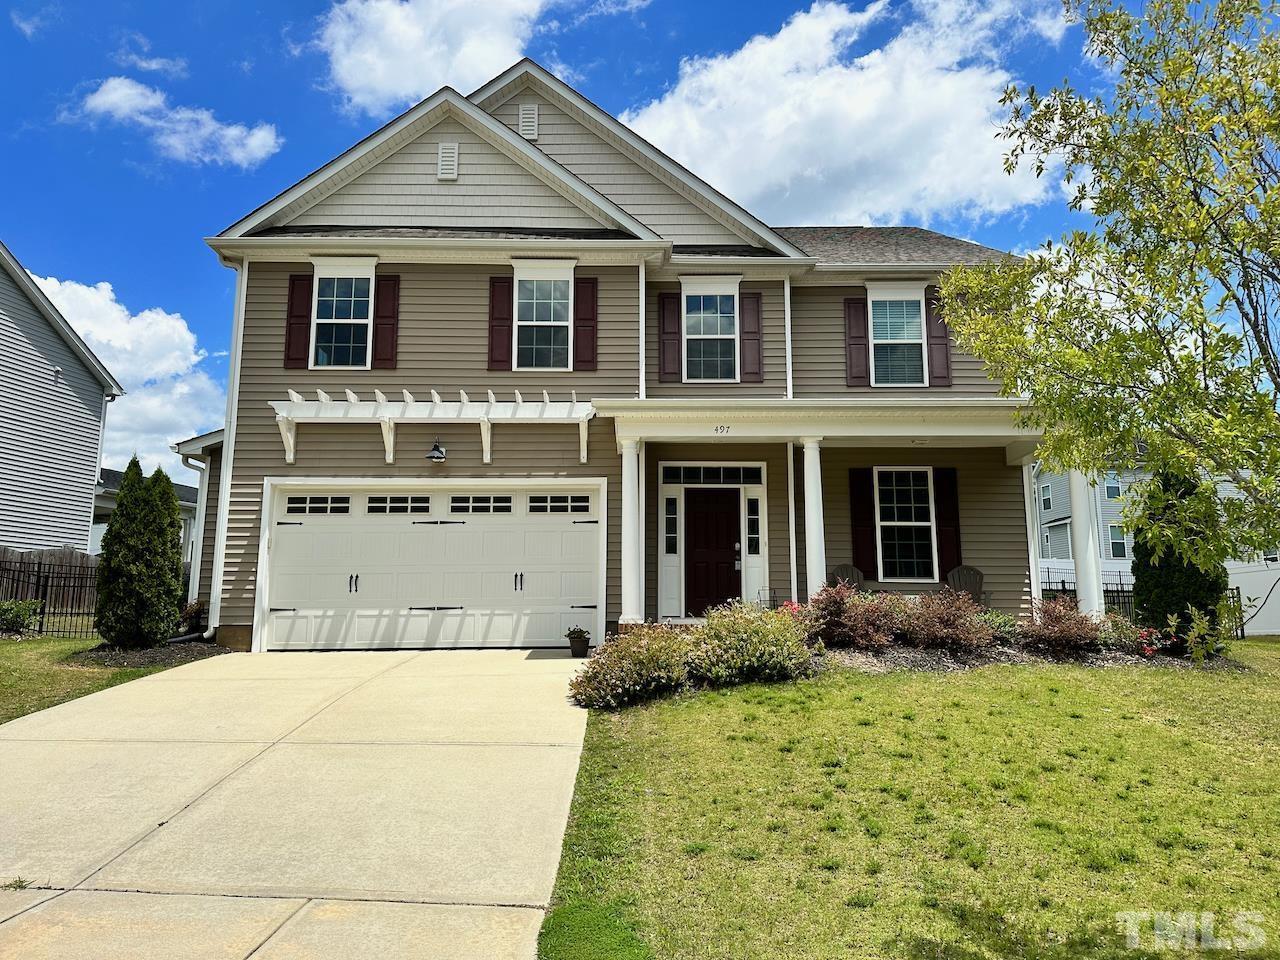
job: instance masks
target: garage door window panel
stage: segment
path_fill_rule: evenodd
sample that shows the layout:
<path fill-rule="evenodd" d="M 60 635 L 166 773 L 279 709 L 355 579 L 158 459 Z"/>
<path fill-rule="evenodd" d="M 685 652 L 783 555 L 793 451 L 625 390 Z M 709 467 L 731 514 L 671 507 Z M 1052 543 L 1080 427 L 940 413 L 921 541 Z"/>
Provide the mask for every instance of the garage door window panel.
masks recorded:
<path fill-rule="evenodd" d="M 450 502 L 450 512 L 454 514 L 512 514 L 513 498 L 509 495 L 486 495 L 452 495 Z"/>

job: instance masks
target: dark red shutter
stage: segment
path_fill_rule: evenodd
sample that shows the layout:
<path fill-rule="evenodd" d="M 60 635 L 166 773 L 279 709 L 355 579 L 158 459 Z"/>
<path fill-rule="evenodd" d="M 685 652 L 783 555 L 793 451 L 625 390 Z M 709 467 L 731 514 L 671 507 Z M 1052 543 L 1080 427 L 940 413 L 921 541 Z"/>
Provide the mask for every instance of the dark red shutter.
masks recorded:
<path fill-rule="evenodd" d="M 930 386 L 952 386 L 951 365 L 951 351 L 949 329 L 943 316 L 938 292 L 936 288 L 929 288 L 926 295 L 926 325 Z"/>
<path fill-rule="evenodd" d="M 573 353 L 573 369 L 577 371 L 593 371 L 597 369 L 598 309 L 598 282 L 596 277 L 581 277 L 574 280 Z"/>
<path fill-rule="evenodd" d="M 741 362 L 740 381 L 746 383 L 759 383 L 763 381 L 762 337 L 762 294 L 758 292 L 740 293 L 740 356 Z"/>
<path fill-rule="evenodd" d="M 513 278 L 509 276 L 504 277 L 490 277 L 489 319 L 488 370 L 512 370 L 513 315 Z"/>
<path fill-rule="evenodd" d="M 307 368 L 309 364 L 313 277 L 309 274 L 289 276 L 283 367 L 288 368 Z"/>
<path fill-rule="evenodd" d="M 852 530 L 853 564 L 862 573 L 865 580 L 878 581 L 876 529 L 873 468 L 853 468 L 849 472 L 850 499 Z"/>
<path fill-rule="evenodd" d="M 373 328 L 372 335 L 372 368 L 383 369 L 394 369 L 397 364 L 400 277 L 396 275 L 378 275 L 375 280 Z"/>
<path fill-rule="evenodd" d="M 659 293 L 659 380 L 663 382 L 679 382 L 682 378 L 681 347 L 681 312 L 679 295 L 675 293 Z"/>
<path fill-rule="evenodd" d="M 962 563 L 957 469 L 953 467 L 934 467 L 933 474 L 935 521 L 938 541 L 939 580 L 944 580 L 948 574 Z"/>
<path fill-rule="evenodd" d="M 845 328 L 846 378 L 847 386 L 870 386 L 870 367 L 868 329 L 867 300 L 863 298 L 849 298 L 844 300 Z"/>

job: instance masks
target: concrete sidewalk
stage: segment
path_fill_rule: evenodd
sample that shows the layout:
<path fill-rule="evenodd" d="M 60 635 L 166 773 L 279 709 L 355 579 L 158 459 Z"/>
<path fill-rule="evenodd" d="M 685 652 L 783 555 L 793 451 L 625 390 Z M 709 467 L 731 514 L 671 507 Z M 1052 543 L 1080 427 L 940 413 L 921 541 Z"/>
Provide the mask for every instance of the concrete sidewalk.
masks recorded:
<path fill-rule="evenodd" d="M 38 958 L 227 958 L 448 957 L 452 960 L 530 958 L 554 879 L 585 727 L 585 713 L 566 702 L 567 684 L 578 663 L 552 651 L 432 651 L 371 653 L 232 654 L 190 664 L 0 725 L 0 883 L 22 877 L 33 889 L 0 892 L 0 955 Z"/>

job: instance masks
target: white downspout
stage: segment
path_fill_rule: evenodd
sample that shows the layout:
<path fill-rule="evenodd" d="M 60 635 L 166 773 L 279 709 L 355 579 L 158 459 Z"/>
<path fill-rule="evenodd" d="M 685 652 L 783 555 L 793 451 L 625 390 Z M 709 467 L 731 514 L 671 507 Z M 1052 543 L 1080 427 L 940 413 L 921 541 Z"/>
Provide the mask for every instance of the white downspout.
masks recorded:
<path fill-rule="evenodd" d="M 642 400 L 646 399 L 646 351 L 647 347 L 645 322 L 646 302 L 646 262 L 641 258 L 638 268 L 638 294 L 639 298 L 638 319 L 638 333 L 639 337 L 638 358 L 638 398 Z"/>
<path fill-rule="evenodd" d="M 220 621 L 228 520 L 230 503 L 238 392 L 240 378 L 241 352 L 249 260 L 245 258 L 237 267 L 237 288 L 229 366 L 229 374 L 221 464 L 214 553 L 211 575 L 209 622 L 203 638 L 213 638 Z"/>
<path fill-rule="evenodd" d="M 192 532 L 192 551 L 187 600 L 189 604 L 198 598 L 199 581 L 203 549 L 203 537 L 205 525 L 205 513 L 207 506 L 208 461 L 195 461 L 187 454 L 180 457 L 183 465 L 190 469 L 196 470 L 200 475 L 196 508 L 195 522 Z"/>
<path fill-rule="evenodd" d="M 792 329 L 791 286 L 790 276 L 786 275 L 784 279 L 784 322 L 786 391 L 785 395 L 790 401 L 793 397 Z"/>

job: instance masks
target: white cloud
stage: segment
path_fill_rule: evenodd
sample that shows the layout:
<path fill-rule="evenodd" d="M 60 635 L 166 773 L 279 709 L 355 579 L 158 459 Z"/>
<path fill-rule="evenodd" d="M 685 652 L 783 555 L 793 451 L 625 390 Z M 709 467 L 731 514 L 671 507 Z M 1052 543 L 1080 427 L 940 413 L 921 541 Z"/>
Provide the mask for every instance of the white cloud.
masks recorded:
<path fill-rule="evenodd" d="M 29 40 L 47 26 L 52 18 L 51 11 L 44 9 L 28 15 L 21 14 L 17 9 L 11 9 L 9 14 L 12 25 Z"/>
<path fill-rule="evenodd" d="M 202 366 L 207 356 L 182 316 L 154 306 L 134 313 L 118 300 L 110 282 L 90 284 L 39 276 L 33 278 L 94 352 L 128 391 L 109 406 L 102 464 L 121 469 L 136 452 L 147 472 L 161 465 L 178 482 L 189 482 L 190 474 L 168 448 L 169 444 L 217 427 L 224 419 L 225 393 Z"/>
<path fill-rule="evenodd" d="M 116 76 L 105 80 L 82 100 L 79 116 L 88 119 L 108 119 L 135 126 L 147 132 L 157 150 L 165 157 L 197 165 L 209 163 L 236 166 L 246 170 L 255 167 L 278 151 L 284 143 L 273 124 L 259 123 L 253 127 L 219 121 L 209 109 L 170 105 L 165 92 L 126 77 Z"/>
<path fill-rule="evenodd" d="M 329 83 L 342 95 L 348 109 L 378 115 L 421 99 L 444 85 L 453 85 L 465 94 L 521 58 L 538 17 L 553 0 L 494 0 L 482 4 L 469 0 L 340 0 L 322 17 L 316 43 L 329 59 Z"/>
<path fill-rule="evenodd" d="M 733 53 L 682 60 L 678 81 L 661 97 L 622 114 L 623 121 L 770 223 L 877 223 L 959 217 L 982 219 L 1048 200 L 1054 177 L 1006 176 L 1001 163 L 1005 145 L 995 137 L 1003 113 L 997 101 L 1012 77 L 999 58 L 1009 44 L 1034 36 L 1051 39 L 1058 27 L 1046 17 L 1053 0 L 914 0 L 909 15 L 878 49 L 857 49 L 869 25 L 895 25 L 886 0 L 855 10 L 846 4 L 822 0 L 791 18 L 776 34 L 756 36 Z M 751 144 L 749 154 L 725 144 Z"/>
<path fill-rule="evenodd" d="M 576 27 L 595 17 L 635 13 L 650 6 L 651 0 L 595 0 L 574 18 L 572 25 Z"/>
<path fill-rule="evenodd" d="M 115 56 L 116 61 L 122 65 L 147 72 L 157 72 L 175 78 L 185 77 L 187 73 L 187 63 L 186 58 L 150 56 L 151 44 L 148 38 L 139 33 L 129 35 Z"/>

